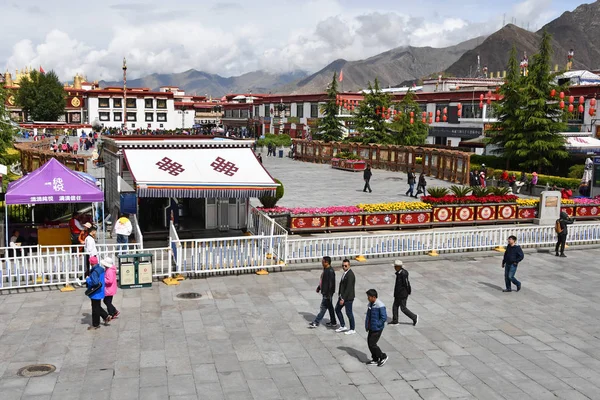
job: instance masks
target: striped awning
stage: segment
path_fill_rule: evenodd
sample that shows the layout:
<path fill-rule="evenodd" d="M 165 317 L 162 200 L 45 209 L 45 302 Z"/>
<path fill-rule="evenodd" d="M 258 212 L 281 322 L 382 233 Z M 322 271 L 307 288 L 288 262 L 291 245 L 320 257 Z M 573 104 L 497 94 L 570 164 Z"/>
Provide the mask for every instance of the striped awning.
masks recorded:
<path fill-rule="evenodd" d="M 166 197 L 185 198 L 238 198 L 261 197 L 265 195 L 274 195 L 278 185 L 258 160 L 251 148 L 205 148 L 197 149 L 190 148 L 186 149 L 124 149 L 125 160 L 134 180 L 138 197 L 151 197 L 162 198 Z"/>

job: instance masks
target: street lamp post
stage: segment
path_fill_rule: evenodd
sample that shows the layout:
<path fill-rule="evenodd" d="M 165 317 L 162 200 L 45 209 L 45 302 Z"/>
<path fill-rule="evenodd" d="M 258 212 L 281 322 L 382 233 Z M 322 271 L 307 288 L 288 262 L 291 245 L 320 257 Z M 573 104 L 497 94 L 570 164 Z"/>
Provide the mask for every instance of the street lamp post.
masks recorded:
<path fill-rule="evenodd" d="M 281 98 L 279 105 L 278 103 L 277 108 L 277 109 L 279 112 L 280 122 L 279 129 L 279 133 L 280 135 L 283 134 L 283 125 L 284 127 L 283 120 L 285 108 L 285 106 L 283 103 Z"/>
<path fill-rule="evenodd" d="M 126 133 L 127 131 L 127 96 L 126 77 L 127 67 L 126 60 L 127 59 L 123 58 L 123 63 L 122 67 L 123 71 L 123 89 L 124 103 L 123 107 L 124 107 L 123 123 Z"/>

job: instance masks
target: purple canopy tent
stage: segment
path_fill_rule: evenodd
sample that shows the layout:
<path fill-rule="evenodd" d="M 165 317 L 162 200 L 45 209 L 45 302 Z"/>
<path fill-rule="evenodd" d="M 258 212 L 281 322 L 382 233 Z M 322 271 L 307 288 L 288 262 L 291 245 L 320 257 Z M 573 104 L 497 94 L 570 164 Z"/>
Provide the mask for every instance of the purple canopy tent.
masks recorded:
<path fill-rule="evenodd" d="M 33 172 L 9 184 L 5 197 L 5 208 L 9 204 L 41 204 L 64 203 L 85 203 L 104 202 L 104 194 L 98 187 L 81 176 L 76 172 L 69 169 L 54 158 L 52 158 L 42 166 Z M 6 208 L 6 239 L 8 244 L 8 212 Z"/>

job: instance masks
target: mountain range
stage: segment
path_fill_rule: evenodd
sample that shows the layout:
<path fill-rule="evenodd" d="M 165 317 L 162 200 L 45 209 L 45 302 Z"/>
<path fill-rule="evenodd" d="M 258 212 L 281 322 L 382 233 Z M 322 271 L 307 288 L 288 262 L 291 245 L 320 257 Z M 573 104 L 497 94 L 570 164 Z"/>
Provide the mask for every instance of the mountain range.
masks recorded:
<path fill-rule="evenodd" d="M 342 91 L 355 91 L 364 88 L 377 77 L 382 87 L 397 86 L 442 73 L 449 76 L 464 77 L 474 77 L 477 69 L 477 56 L 481 57 L 481 67 L 487 66 L 489 72 L 505 71 L 509 54 L 513 44 L 517 48 L 519 61 L 525 51 L 529 57 L 536 53 L 544 28 L 553 36 L 552 44 L 554 51 L 552 62 L 562 69 L 566 66 L 568 49 L 574 49 L 575 54 L 573 68 L 591 70 L 600 69 L 600 23 L 600 0 L 593 3 L 580 5 L 573 11 L 566 12 L 536 32 L 531 32 L 511 24 L 506 25 L 491 35 L 474 38 L 450 47 L 443 48 L 421 47 L 399 47 L 363 60 L 351 61 L 338 59 L 313 74 L 301 71 L 279 74 L 262 71 L 256 71 L 228 78 L 192 69 L 181 73 L 167 74 L 154 74 L 128 81 L 128 87 L 145 87 L 157 89 L 161 86 L 178 86 L 188 93 L 218 97 L 230 93 L 285 93 L 300 94 L 322 92 L 330 82 L 334 73 L 343 70 L 344 75 Z M 122 81 L 110 82 L 100 81 L 101 87 L 122 85 Z"/>

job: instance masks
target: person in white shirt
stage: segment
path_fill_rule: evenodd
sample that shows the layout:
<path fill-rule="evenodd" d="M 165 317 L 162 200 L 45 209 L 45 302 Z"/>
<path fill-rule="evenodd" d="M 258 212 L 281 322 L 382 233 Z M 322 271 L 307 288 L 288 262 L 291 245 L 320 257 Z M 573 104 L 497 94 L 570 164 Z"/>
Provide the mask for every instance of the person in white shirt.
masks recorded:
<path fill-rule="evenodd" d="M 117 221 L 115 225 L 115 232 L 117 235 L 117 243 L 122 245 L 118 247 L 120 251 L 128 249 L 128 241 L 133 229 L 130 221 L 126 215 L 121 215 Z"/>
<path fill-rule="evenodd" d="M 97 231 L 96 227 L 92 226 L 92 227 L 88 229 L 88 234 L 85 239 L 84 244 L 84 249 L 86 254 L 85 271 L 84 277 L 87 278 L 90 272 L 90 262 L 89 260 L 92 255 L 98 257 L 98 253 L 95 240 Z"/>

